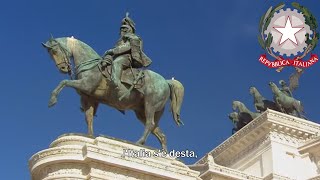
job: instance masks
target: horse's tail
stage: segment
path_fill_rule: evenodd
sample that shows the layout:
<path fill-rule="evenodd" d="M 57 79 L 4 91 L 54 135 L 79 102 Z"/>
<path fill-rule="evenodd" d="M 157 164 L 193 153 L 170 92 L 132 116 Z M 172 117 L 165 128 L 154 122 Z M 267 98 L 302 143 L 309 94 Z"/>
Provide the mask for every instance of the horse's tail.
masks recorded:
<path fill-rule="evenodd" d="M 178 126 L 183 125 L 185 125 L 184 124 L 180 118 L 180 112 L 183 99 L 184 95 L 184 88 L 182 84 L 178 81 L 173 79 L 171 80 L 167 80 L 168 83 L 170 88 L 171 109 L 172 114 L 175 121 Z"/>

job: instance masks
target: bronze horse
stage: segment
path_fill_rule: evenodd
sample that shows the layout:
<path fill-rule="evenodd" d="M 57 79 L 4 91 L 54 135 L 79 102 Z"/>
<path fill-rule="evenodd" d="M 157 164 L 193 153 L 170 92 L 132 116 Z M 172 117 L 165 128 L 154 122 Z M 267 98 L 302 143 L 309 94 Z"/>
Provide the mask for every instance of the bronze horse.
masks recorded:
<path fill-rule="evenodd" d="M 280 112 L 280 110 L 276 104 L 275 102 L 268 100 L 262 96 L 258 90 L 254 87 L 252 87 L 254 86 L 250 87 L 250 93 L 254 98 L 254 104 L 256 111 L 261 113 L 269 109 L 275 110 Z"/>
<path fill-rule="evenodd" d="M 271 82 L 269 82 L 269 85 L 274 95 L 274 100 L 278 106 L 280 110 L 284 113 L 285 113 L 296 116 L 301 118 L 308 119 L 301 113 L 304 113 L 303 106 L 301 102 L 301 101 L 289 96 L 280 90 L 275 83 Z"/>
<path fill-rule="evenodd" d="M 228 114 L 229 119 L 231 120 L 234 126 L 234 128 L 232 130 L 232 134 L 233 134 L 245 126 L 253 120 L 253 119 L 249 113 L 243 112 L 233 112 Z"/>
<path fill-rule="evenodd" d="M 258 113 L 250 111 L 244 104 L 245 103 L 243 103 L 239 101 L 233 101 L 232 103 L 232 107 L 234 111 L 237 111 L 238 109 L 239 113 L 246 113 L 250 115 L 252 119 L 254 119 L 258 117 L 261 113 Z"/>
<path fill-rule="evenodd" d="M 133 110 L 138 118 L 145 126 L 144 132 L 141 137 L 137 142 L 139 144 L 144 144 L 150 133 L 154 134 L 160 142 L 163 149 L 167 151 L 166 137 L 159 127 L 159 121 L 164 111 L 165 105 L 170 96 L 171 102 L 171 109 L 174 119 L 178 126 L 183 124 L 180 118 L 180 109 L 182 104 L 184 93 L 184 87 L 178 80 L 166 80 L 160 75 L 150 70 L 144 70 L 144 75 L 143 79 L 144 83 L 140 88 L 132 88 L 132 85 L 123 83 L 117 90 L 111 85 L 110 72 L 112 62 L 105 61 L 89 46 L 83 42 L 72 37 L 64 37 L 62 38 L 53 38 L 42 44 L 48 51 L 60 72 L 71 74 L 73 68 L 77 71 L 72 75 L 76 76 L 71 80 L 62 80 L 56 88 L 52 92 L 48 107 L 50 107 L 56 104 L 58 95 L 64 87 L 72 87 L 77 91 L 81 98 L 81 102 L 82 108 L 85 114 L 85 118 L 88 126 L 88 134 L 93 137 L 93 118 L 100 103 L 108 105 L 122 111 L 129 110 Z M 127 92 L 129 94 L 123 97 L 118 91 Z M 131 71 L 128 69 L 123 72 Z M 73 63 L 75 67 L 71 67 Z M 122 100 L 118 100 L 121 96 Z"/>

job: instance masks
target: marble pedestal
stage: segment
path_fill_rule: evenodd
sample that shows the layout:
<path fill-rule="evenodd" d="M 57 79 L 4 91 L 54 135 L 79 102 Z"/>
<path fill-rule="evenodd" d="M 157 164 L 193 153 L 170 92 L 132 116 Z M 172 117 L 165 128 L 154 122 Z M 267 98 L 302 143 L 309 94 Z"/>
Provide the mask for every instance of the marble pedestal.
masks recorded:
<path fill-rule="evenodd" d="M 157 157 L 152 154 L 156 150 L 106 137 L 101 137 L 91 138 L 79 135 L 63 135 L 51 143 L 50 147 L 33 155 L 29 161 L 29 166 L 31 174 L 32 180 L 58 180 L 62 179 L 66 180 L 105 180 L 109 179 L 124 180 L 169 180 L 173 179 L 190 180 L 194 180 L 198 179 L 199 172 L 192 170 L 181 162 L 168 156 L 164 157 Z M 145 157 L 150 155 L 150 157 Z"/>

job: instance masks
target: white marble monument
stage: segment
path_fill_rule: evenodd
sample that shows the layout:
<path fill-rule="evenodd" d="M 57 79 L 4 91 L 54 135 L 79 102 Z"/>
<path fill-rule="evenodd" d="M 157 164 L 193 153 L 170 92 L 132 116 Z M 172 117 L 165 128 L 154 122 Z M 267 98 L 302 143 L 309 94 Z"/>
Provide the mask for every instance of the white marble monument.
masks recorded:
<path fill-rule="evenodd" d="M 199 179 L 199 172 L 189 169 L 186 165 L 179 161 L 168 156 L 164 157 L 156 157 L 153 153 L 157 150 L 135 145 L 131 143 L 117 140 L 106 137 L 91 138 L 79 135 L 65 135 L 58 138 L 52 143 L 48 149 L 39 152 L 32 156 L 29 162 L 29 166 L 32 178 L 32 180 L 107 180 L 111 179 L 120 180 L 169 180 L 174 179 L 195 180 Z"/>
<path fill-rule="evenodd" d="M 320 125 L 313 122 L 302 119 L 271 110 L 268 110 L 261 115 L 210 152 L 193 165 L 190 165 L 189 167 L 200 172 L 200 178 L 204 180 L 240 180 L 244 179 L 253 180 L 311 180 L 320 179 Z"/>
<path fill-rule="evenodd" d="M 148 148 L 127 142 L 105 137 L 90 138 L 78 135 L 65 135 L 60 137 L 53 142 L 48 149 L 38 152 L 30 159 L 29 163 L 31 175 L 33 180 L 83 179 L 98 180 L 112 179 L 151 180 L 171 180 L 175 179 L 184 180 L 194 180 L 198 179 L 209 180 L 313 180 L 320 179 L 320 125 L 316 123 L 271 110 L 268 110 L 215 148 L 193 165 L 187 166 L 181 162 L 173 158 L 167 157 L 155 157 L 152 153 L 155 149 Z"/>

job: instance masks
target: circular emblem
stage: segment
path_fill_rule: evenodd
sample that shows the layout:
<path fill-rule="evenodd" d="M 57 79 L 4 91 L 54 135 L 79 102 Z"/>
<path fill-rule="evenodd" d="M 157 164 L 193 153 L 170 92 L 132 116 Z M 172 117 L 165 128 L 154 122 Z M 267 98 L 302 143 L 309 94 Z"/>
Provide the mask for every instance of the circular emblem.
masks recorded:
<path fill-rule="evenodd" d="M 258 40 L 261 47 L 271 56 L 276 59 L 273 61 L 269 61 L 265 55 L 260 56 L 259 61 L 269 67 L 274 68 L 279 68 L 278 73 L 285 66 L 294 66 L 298 69 L 308 67 L 318 61 L 318 56 L 314 55 L 305 63 L 300 61 L 315 48 L 318 42 L 319 37 L 319 33 L 316 32 L 318 26 L 315 18 L 307 8 L 295 2 L 291 4 L 295 9 L 288 8 L 284 10 L 285 3 L 281 3 L 275 7 L 270 7 L 266 13 L 261 18 L 259 26 L 259 33 Z M 293 56 L 295 57 L 292 59 L 287 59 Z"/>
<path fill-rule="evenodd" d="M 309 29 L 311 28 L 305 23 L 305 19 L 302 13 L 299 13 L 295 8 L 293 11 L 289 8 L 285 10 L 281 9 L 278 14 L 276 11 L 267 29 L 264 33 L 266 37 L 270 33 L 272 34 L 273 40 L 270 46 L 276 54 L 277 53 L 283 56 L 284 55 L 289 56 L 293 55 L 297 56 L 298 52 L 303 53 L 307 46 L 305 42 L 307 32 L 310 36 L 313 32 Z"/>

